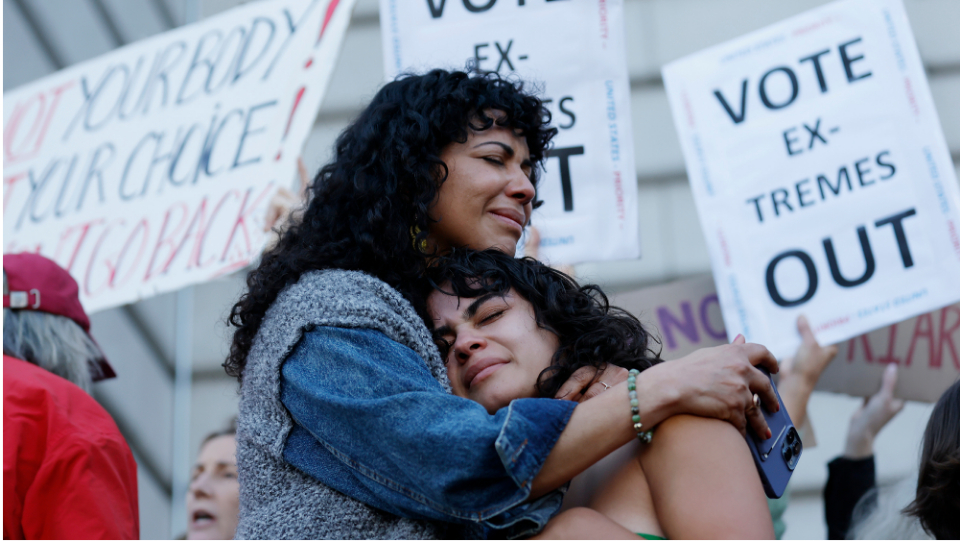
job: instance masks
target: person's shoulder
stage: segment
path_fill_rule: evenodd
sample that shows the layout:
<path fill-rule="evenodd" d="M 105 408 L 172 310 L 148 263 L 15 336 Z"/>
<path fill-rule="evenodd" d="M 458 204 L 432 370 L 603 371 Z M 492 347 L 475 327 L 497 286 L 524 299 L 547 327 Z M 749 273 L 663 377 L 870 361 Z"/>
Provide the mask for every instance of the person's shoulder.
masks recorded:
<path fill-rule="evenodd" d="M 325 269 L 304 273 L 296 283 L 285 290 L 277 297 L 280 305 L 294 305 L 305 301 L 329 314 L 385 314 L 389 313 L 408 318 L 416 315 L 411 304 L 395 289 L 375 276 L 359 271 L 336 269 Z"/>
<path fill-rule="evenodd" d="M 685 414 L 671 416 L 656 427 L 654 438 L 661 443 L 668 439 L 671 444 L 682 446 L 688 444 L 701 444 L 705 442 L 710 442 L 715 445 L 731 445 L 746 448 L 746 443 L 740 433 L 731 423 L 721 420 Z"/>
<path fill-rule="evenodd" d="M 350 351 L 378 358 L 388 358 L 400 355 L 416 357 L 416 353 L 410 348 L 390 338 L 379 329 L 371 328 L 353 328 L 333 326 L 315 326 L 304 330 L 303 339 L 291 357 L 309 355 L 317 351 L 337 350 L 342 353 Z"/>
<path fill-rule="evenodd" d="M 321 302 L 330 301 L 340 298 L 373 296 L 379 284 L 386 286 L 383 282 L 371 276 L 361 272 L 338 269 L 323 269 L 303 273 L 296 282 L 289 285 L 281 291 L 276 300 L 282 302 L 308 297 Z"/>
<path fill-rule="evenodd" d="M 4 394 L 5 400 L 19 398 L 38 398 L 47 395 L 61 397 L 82 402 L 86 399 L 93 400 L 80 388 L 71 382 L 30 362 L 10 356 L 3 355 L 4 365 Z"/>
<path fill-rule="evenodd" d="M 107 442 L 124 441 L 112 417 L 96 400 L 75 384 L 32 363 L 4 355 L 4 398 L 5 420 L 14 418 L 14 411 L 18 414 L 15 418 L 25 422 L 43 422 L 53 439 L 61 438 L 72 443 L 87 442 L 89 446 L 100 446 Z"/>
<path fill-rule="evenodd" d="M 323 290 L 333 290 L 339 292 L 341 296 L 374 298 L 392 294 L 399 295 L 397 291 L 386 283 L 374 276 L 361 271 L 338 269 L 323 269 L 325 270 L 312 271 L 304 274 L 298 283 L 299 287 Z"/>

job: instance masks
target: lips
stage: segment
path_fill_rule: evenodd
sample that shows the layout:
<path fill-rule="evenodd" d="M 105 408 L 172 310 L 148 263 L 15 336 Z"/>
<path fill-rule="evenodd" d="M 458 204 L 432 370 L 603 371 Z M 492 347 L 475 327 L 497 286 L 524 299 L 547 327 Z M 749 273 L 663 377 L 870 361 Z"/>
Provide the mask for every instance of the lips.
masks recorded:
<path fill-rule="evenodd" d="M 496 209 L 489 211 L 494 215 L 511 225 L 515 224 L 521 234 L 526 221 L 526 217 L 524 213 L 510 208 L 505 208 L 501 209 Z"/>
<path fill-rule="evenodd" d="M 497 358 L 489 358 L 476 361 L 470 365 L 464 373 L 462 380 L 463 385 L 469 390 L 473 385 L 485 379 L 491 374 L 498 369 L 500 365 L 506 364 L 508 361 Z"/>
<path fill-rule="evenodd" d="M 205 509 L 196 509 L 191 512 L 190 517 L 191 528 L 196 529 L 200 529 L 212 526 L 216 521 L 216 516 L 211 512 Z"/>

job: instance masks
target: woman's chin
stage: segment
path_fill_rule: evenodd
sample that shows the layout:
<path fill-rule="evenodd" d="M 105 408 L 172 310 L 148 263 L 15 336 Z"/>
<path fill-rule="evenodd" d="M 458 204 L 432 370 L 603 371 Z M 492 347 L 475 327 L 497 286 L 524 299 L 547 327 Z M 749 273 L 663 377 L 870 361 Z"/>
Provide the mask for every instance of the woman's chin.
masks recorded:
<path fill-rule="evenodd" d="M 511 400 L 509 399 L 503 399 L 501 396 L 489 395 L 482 393 L 474 393 L 470 398 L 484 407 L 491 416 L 501 409 L 508 406 Z"/>
<path fill-rule="evenodd" d="M 496 239 L 485 248 L 495 249 L 511 256 L 516 256 L 517 246 L 519 241 L 519 237 L 503 235 Z"/>

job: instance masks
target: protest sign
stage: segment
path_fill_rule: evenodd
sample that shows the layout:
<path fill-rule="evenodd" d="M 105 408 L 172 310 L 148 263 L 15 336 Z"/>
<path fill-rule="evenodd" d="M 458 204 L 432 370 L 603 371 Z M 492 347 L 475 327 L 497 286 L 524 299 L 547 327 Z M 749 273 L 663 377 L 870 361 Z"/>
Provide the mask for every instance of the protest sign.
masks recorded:
<path fill-rule="evenodd" d="M 901 398 L 926 402 L 936 402 L 947 388 L 960 378 L 960 302 L 840 343 L 837 358 L 826 368 L 816 389 L 869 397 L 879 389 L 883 370 L 887 363 L 898 364 L 898 379 L 895 395 Z"/>
<path fill-rule="evenodd" d="M 207 280 L 243 267 L 258 255 L 267 238 L 262 229 L 268 203 L 278 187 L 293 180 L 301 147 L 312 126 L 348 24 L 354 0 L 274 0 L 254 3 L 129 45 L 4 94 L 3 187 L 4 252 L 36 251 L 58 262 L 76 278 L 85 310 L 92 312 Z"/>
<path fill-rule="evenodd" d="M 584 0 L 573 2 L 486 0 L 415 0 L 411 2 L 381 0 L 380 9 L 386 74 L 389 79 L 406 72 L 422 73 L 432 68 L 465 69 L 468 63 L 479 70 L 525 81 L 527 89 L 542 87 L 542 96 L 559 131 L 546 161 L 537 194 L 545 203 L 533 213 L 532 222 L 540 230 L 540 257 L 554 264 L 639 258 L 636 175 L 633 158 L 629 83 L 625 55 L 622 0 Z"/>
<path fill-rule="evenodd" d="M 816 389 L 858 396 L 869 396 L 877 392 L 885 364 L 893 362 L 900 366 L 895 396 L 909 400 L 933 402 L 960 376 L 960 302 L 839 343 L 837 356 L 822 374 Z M 685 356 L 700 348 L 726 344 L 729 340 L 720 311 L 716 289 L 711 275 L 703 275 L 662 285 L 611 295 L 610 304 L 626 309 L 640 319 L 662 342 L 662 358 L 672 360 Z M 795 321 L 790 323 L 797 334 Z"/>
<path fill-rule="evenodd" d="M 833 343 L 960 301 L 960 190 L 901 0 L 846 0 L 833 3 L 672 63 L 662 70 L 711 258 L 724 319 L 731 334 L 743 333 L 749 340 L 765 344 L 780 357 L 793 352 L 800 341 L 793 325 L 799 312 L 806 313 L 820 342 Z"/>
<path fill-rule="evenodd" d="M 712 276 L 705 274 L 691 278 L 617 294 L 610 296 L 610 304 L 625 309 L 640 319 L 646 329 L 660 341 L 660 357 L 665 360 L 677 360 L 699 349 L 725 345 L 728 341 Z M 805 448 L 809 449 L 818 445 L 811 425 L 808 416 L 800 428 Z"/>
<path fill-rule="evenodd" d="M 691 278 L 613 295 L 610 299 L 611 304 L 625 309 L 634 315 L 662 341 L 661 358 L 671 360 L 683 357 L 700 348 L 717 346 L 729 343 L 721 313 L 716 289 L 711 275 L 707 274 Z"/>

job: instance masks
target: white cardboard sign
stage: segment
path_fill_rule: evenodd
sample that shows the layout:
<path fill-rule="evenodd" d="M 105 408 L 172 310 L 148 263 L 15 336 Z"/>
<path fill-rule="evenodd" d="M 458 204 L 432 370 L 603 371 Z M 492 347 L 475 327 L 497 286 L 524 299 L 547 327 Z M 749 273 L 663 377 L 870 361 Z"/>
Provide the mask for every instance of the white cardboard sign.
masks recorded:
<path fill-rule="evenodd" d="M 762 343 L 780 356 L 792 353 L 800 342 L 794 324 L 798 313 L 806 313 L 821 343 L 834 343 L 960 301 L 960 190 L 901 0 L 841 0 L 674 62 L 662 70 L 710 254 L 724 319 L 731 334 L 743 333 L 750 341 Z"/>
<path fill-rule="evenodd" d="M 960 302 L 839 343 L 838 354 L 822 375 L 816 389 L 856 396 L 870 396 L 878 391 L 884 366 L 891 362 L 899 364 L 898 380 L 895 395 L 905 399 L 934 403 L 960 375 Z M 700 348 L 722 345 L 729 341 L 721 314 L 712 276 L 707 274 L 666 284 L 613 295 L 610 302 L 631 312 L 662 341 L 662 358 L 672 360 L 685 356 Z M 795 335 L 796 327 L 793 321 L 792 326 Z"/>
<path fill-rule="evenodd" d="M 494 71 L 540 86 L 558 132 L 540 182 L 539 195 L 545 204 L 531 218 L 541 234 L 540 257 L 553 264 L 639 258 L 636 175 L 633 157 L 629 83 L 625 55 L 622 0 L 528 1 L 488 0 L 380 0 L 381 26 L 387 79 L 408 71 L 421 73 L 436 67 L 464 70 L 469 62 L 481 71 Z"/>
<path fill-rule="evenodd" d="M 294 177 L 298 155 L 316 115 L 348 23 L 354 0 L 272 0 L 252 3 L 202 21 L 142 40 L 4 94 L 3 183 L 4 252 L 36 251 L 60 263 L 77 280 L 85 310 L 93 312 L 210 279 L 243 267 L 259 254 L 267 238 L 263 231 L 267 204 L 278 187 Z"/>

